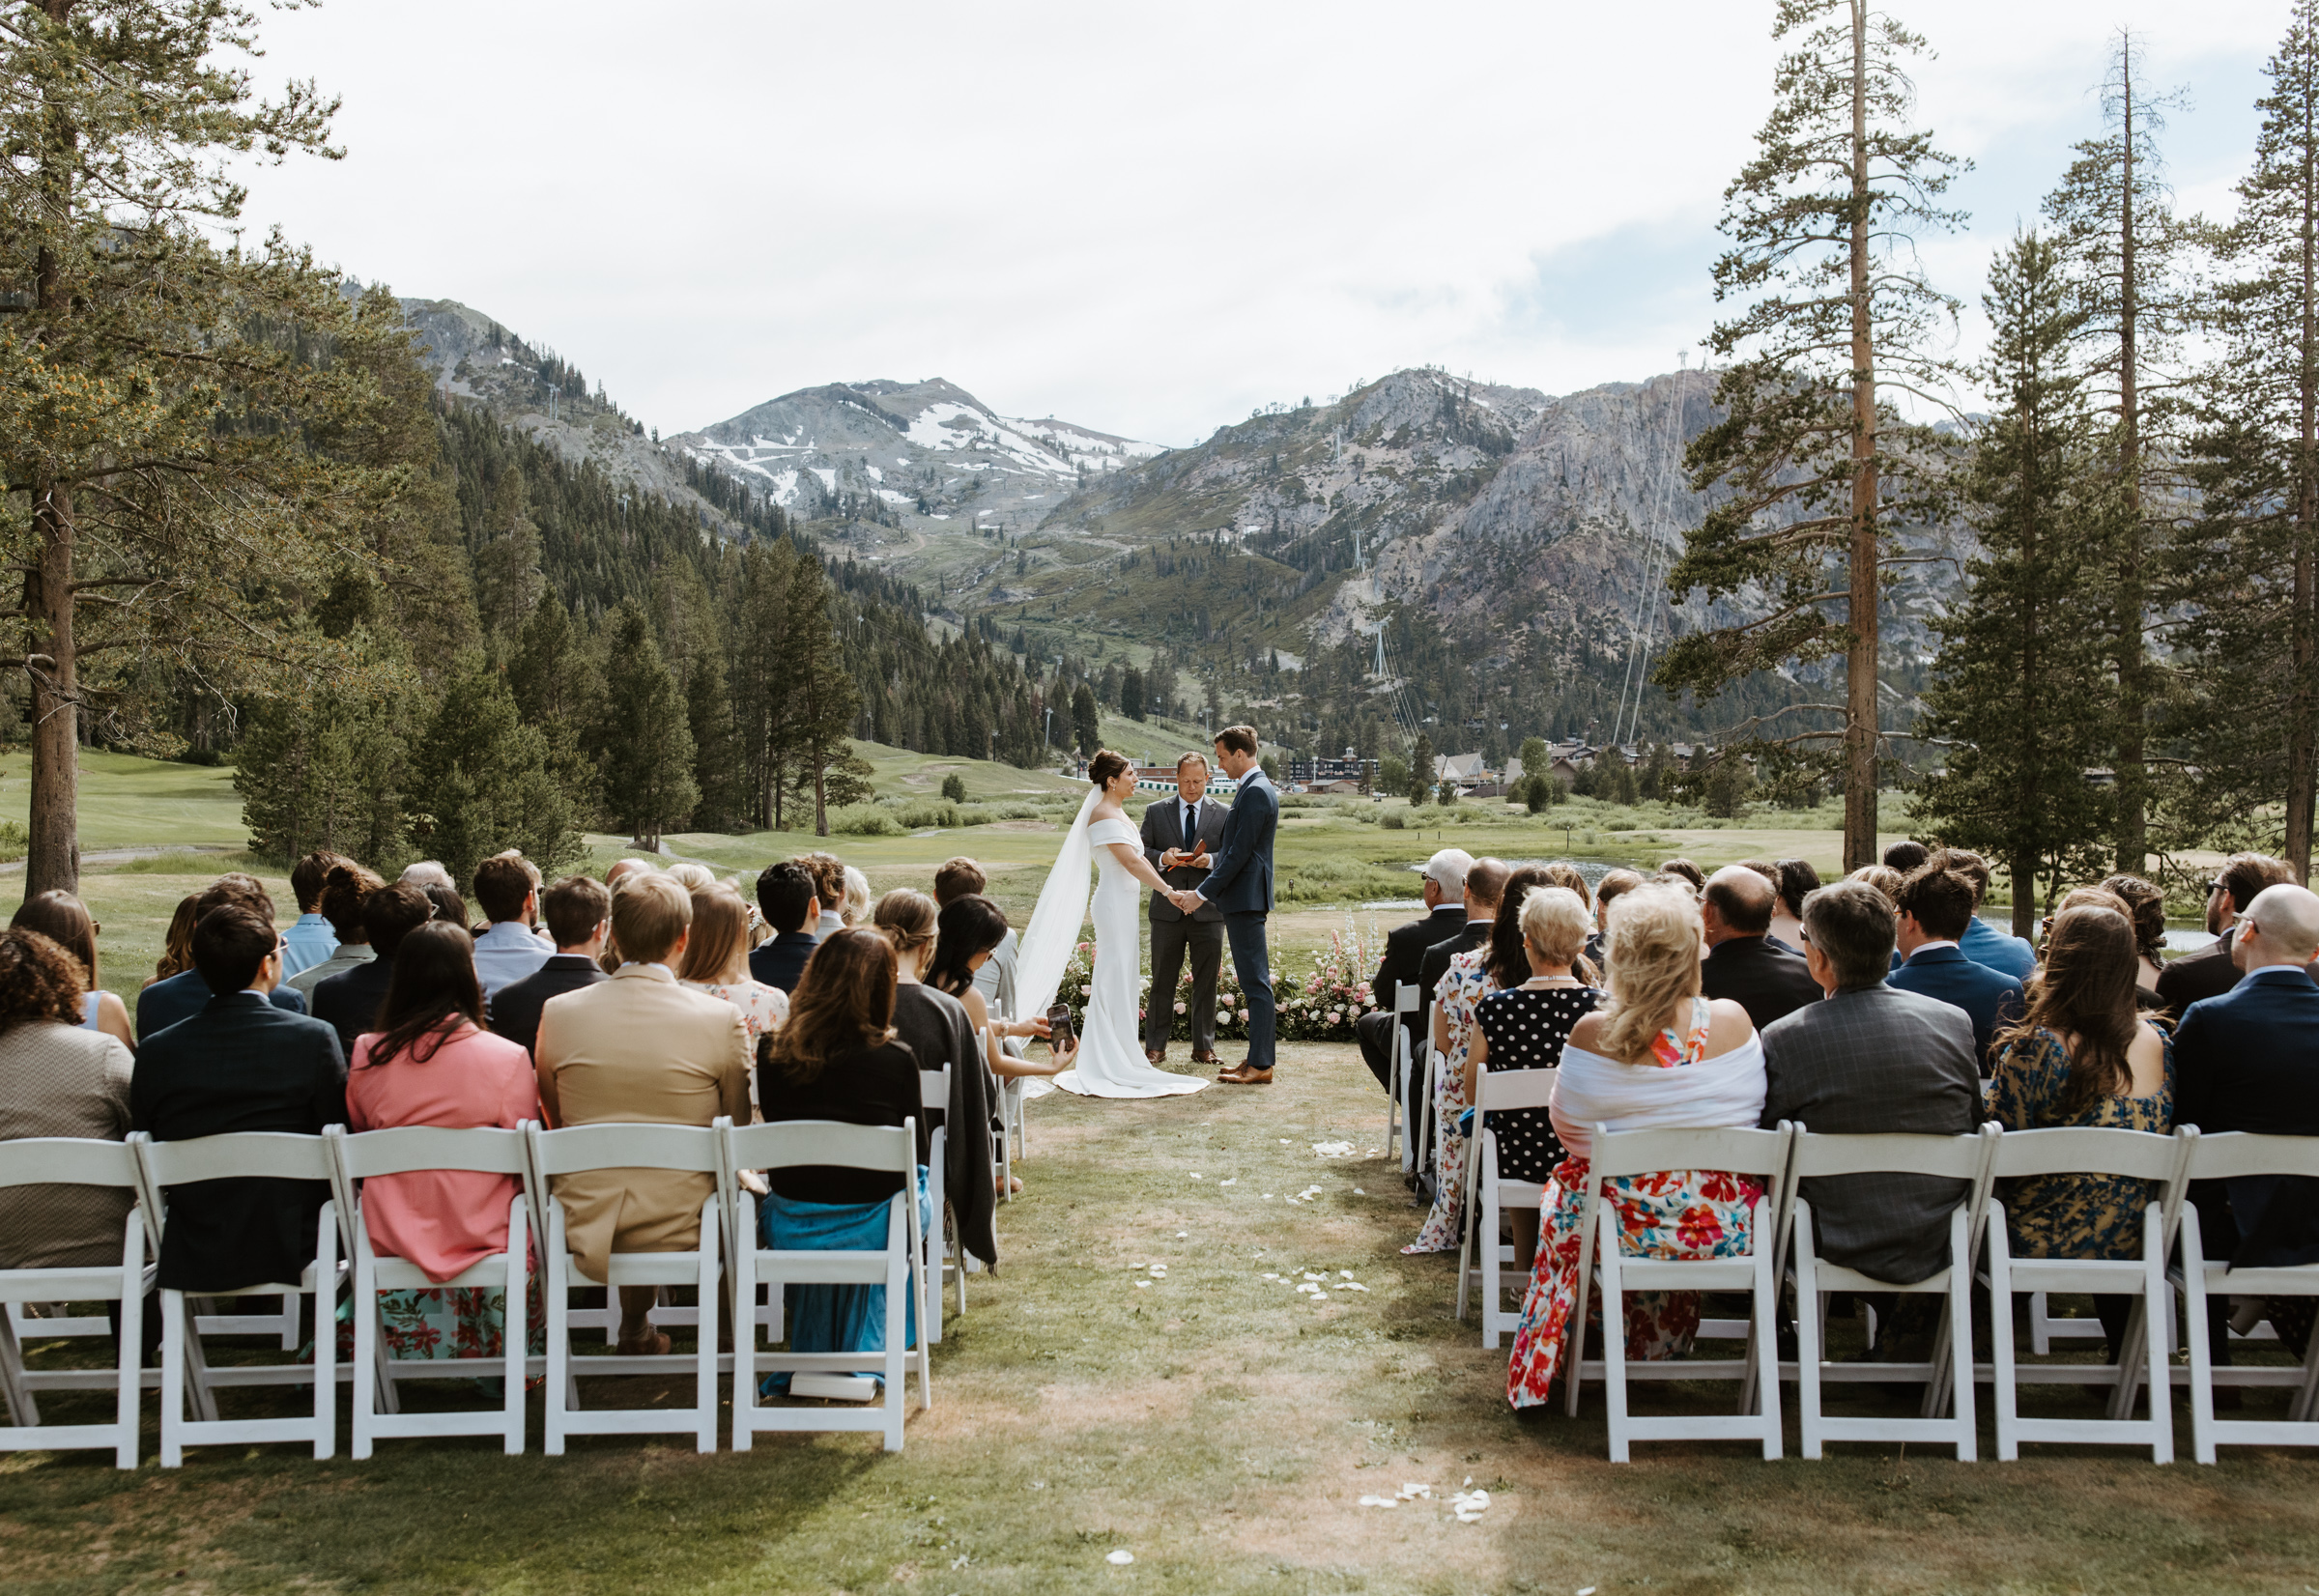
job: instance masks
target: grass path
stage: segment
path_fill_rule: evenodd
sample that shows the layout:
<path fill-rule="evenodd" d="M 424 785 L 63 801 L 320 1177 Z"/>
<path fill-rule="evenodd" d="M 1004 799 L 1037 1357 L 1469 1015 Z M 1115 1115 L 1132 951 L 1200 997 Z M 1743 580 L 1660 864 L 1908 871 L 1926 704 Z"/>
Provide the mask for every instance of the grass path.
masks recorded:
<path fill-rule="evenodd" d="M 1027 1195 L 1002 1211 L 1003 1271 L 972 1280 L 969 1310 L 936 1351 L 935 1409 L 911 1420 L 905 1452 L 886 1457 L 870 1438 L 760 1438 L 753 1454 L 706 1457 L 653 1440 L 582 1439 L 560 1460 L 503 1457 L 489 1442 L 388 1442 L 373 1462 L 316 1464 L 286 1447 L 200 1450 L 182 1472 L 119 1475 L 93 1454 L 0 1458 L 0 1583 L 28 1596 L 160 1591 L 875 1592 L 1531 1592 L 1873 1590 L 2294 1591 L 2319 1575 L 2319 1457 L 2241 1451 L 2219 1468 L 2156 1468 L 2128 1454 L 2055 1449 L 2002 1467 L 1853 1447 L 1824 1463 L 1763 1463 L 1736 1444 L 1647 1445 L 1633 1466 L 1606 1464 L 1597 1396 L 1579 1422 L 1515 1420 L 1501 1398 L 1503 1359 L 1449 1320 L 1450 1261 L 1398 1256 L 1417 1220 L 1382 1158 L 1320 1159 L 1313 1142 L 1380 1146 L 1376 1089 L 1350 1048 L 1287 1047 L 1277 1086 L 1133 1104 L 1050 1098 L 1034 1106 Z M 1469 1476 L 1495 1497 L 1481 1523 L 1458 1525 L 1440 1499 L 1377 1510 L 1358 1501 L 1421 1480 L 1442 1499 Z M 1265 1274 L 1307 1271 L 1361 1282 L 1316 1306 Z M 1720 1401 L 1720 1391 L 1682 1387 L 1673 1401 Z"/>

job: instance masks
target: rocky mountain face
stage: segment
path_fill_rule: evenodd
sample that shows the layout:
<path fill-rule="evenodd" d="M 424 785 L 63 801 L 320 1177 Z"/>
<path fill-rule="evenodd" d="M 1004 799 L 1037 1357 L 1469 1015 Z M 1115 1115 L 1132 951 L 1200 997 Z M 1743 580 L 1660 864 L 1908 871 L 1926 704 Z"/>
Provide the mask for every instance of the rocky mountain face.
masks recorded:
<path fill-rule="evenodd" d="M 1160 455 L 1163 448 L 1053 419 L 1032 420 L 1001 416 L 962 388 L 939 378 L 909 384 L 879 380 L 802 389 L 769 401 L 727 421 L 671 440 L 705 464 L 714 464 L 802 520 L 868 516 L 888 525 L 966 523 L 978 529 L 1020 529 L 1045 518 L 1054 505 L 1091 481 Z"/>

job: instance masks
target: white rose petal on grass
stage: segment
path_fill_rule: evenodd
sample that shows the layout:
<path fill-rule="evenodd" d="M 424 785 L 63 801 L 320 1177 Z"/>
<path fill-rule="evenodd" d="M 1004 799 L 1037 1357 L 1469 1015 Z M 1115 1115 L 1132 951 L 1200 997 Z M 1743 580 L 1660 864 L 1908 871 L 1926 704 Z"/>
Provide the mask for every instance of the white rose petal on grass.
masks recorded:
<path fill-rule="evenodd" d="M 1344 1158 L 1356 1155 L 1356 1145 L 1348 1141 L 1329 1141 L 1312 1144 L 1312 1150 L 1317 1156 L 1328 1158 Z"/>
<path fill-rule="evenodd" d="M 1109 1564 L 1124 1566 L 1134 1562 L 1134 1553 L 1122 1549 L 1110 1552 L 1106 1556 L 1106 1560 Z"/>
<path fill-rule="evenodd" d="M 1354 1194 L 1359 1195 L 1365 1195 L 1365 1190 L 1357 1186 L 1353 1190 Z"/>
<path fill-rule="evenodd" d="M 1226 1186 L 1237 1184 L 1237 1178 L 1233 1177 L 1219 1182 L 1219 1185 Z"/>
<path fill-rule="evenodd" d="M 1134 1284 L 1137 1289 L 1143 1289 L 1149 1287 L 1152 1282 L 1148 1280 L 1137 1280 Z"/>
<path fill-rule="evenodd" d="M 1429 1485 L 1419 1482 L 1404 1482 L 1398 1494 L 1402 1500 L 1420 1499 L 1431 1499 L 1433 1494 Z"/>
<path fill-rule="evenodd" d="M 1491 1504 L 1488 1491 L 1476 1489 L 1469 1492 L 1462 1491 L 1452 1496 L 1451 1504 L 1455 1516 L 1460 1523 L 1476 1523 Z"/>
<path fill-rule="evenodd" d="M 1395 1508 L 1398 1504 L 1397 1499 L 1390 1496 L 1364 1495 L 1359 1498 L 1359 1504 L 1365 1507 Z"/>

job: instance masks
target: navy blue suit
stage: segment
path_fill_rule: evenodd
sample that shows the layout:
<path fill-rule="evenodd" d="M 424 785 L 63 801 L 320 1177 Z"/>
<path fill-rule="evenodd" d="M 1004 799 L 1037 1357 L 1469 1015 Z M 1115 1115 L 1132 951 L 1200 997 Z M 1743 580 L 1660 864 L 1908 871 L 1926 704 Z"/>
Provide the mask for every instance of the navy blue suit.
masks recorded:
<path fill-rule="evenodd" d="M 2319 987 L 2305 971 L 2269 967 L 2247 976 L 2229 992 L 2192 1004 L 2183 1017 L 2175 1040 L 2176 1125 L 2197 1125 L 2205 1132 L 2244 1131 L 2272 1134 L 2319 1135 Z M 2278 1267 L 2319 1263 L 2319 1182 L 2299 1178 L 2254 1177 L 2194 1183 L 2190 1196 L 2199 1208 L 2202 1244 L 2208 1259 L 2228 1258 L 2236 1267 Z"/>
<path fill-rule="evenodd" d="M 140 1044 L 161 1030 L 178 1023 L 201 1011 L 212 1000 L 212 991 L 197 970 L 190 969 L 144 987 L 137 996 L 135 1021 Z M 274 1007 L 296 1015 L 309 1012 L 304 995 L 286 984 L 277 986 L 268 999 Z"/>
<path fill-rule="evenodd" d="M 197 1014 L 148 1037 L 136 1057 L 130 1091 L 132 1125 L 161 1142 L 231 1132 L 273 1131 L 311 1134 L 346 1120 L 344 1059 L 329 1024 L 271 1006 L 253 991 L 215 996 Z M 178 1186 L 169 1193 L 157 1284 L 175 1290 L 220 1291 L 272 1282 L 295 1282 L 315 1257 L 315 1216 L 331 1192 L 328 1183 L 233 1177 Z"/>
<path fill-rule="evenodd" d="M 2036 970 L 2036 949 L 2026 940 L 1999 931 L 1977 916 L 1969 920 L 1960 947 L 1965 958 L 2024 983 Z"/>
<path fill-rule="evenodd" d="M 810 931 L 780 932 L 748 955 L 751 979 L 787 992 L 793 991 L 817 942 Z"/>
<path fill-rule="evenodd" d="M 1921 948 L 1888 977 L 1888 985 L 1935 999 L 1963 1011 L 1972 1021 L 1978 1067 L 1987 1075 L 1991 1040 L 1999 1024 L 2018 1019 L 2024 1011 L 2024 989 L 2018 979 L 1972 960 L 1956 946 Z"/>
<path fill-rule="evenodd" d="M 1278 797 L 1260 771 L 1252 768 L 1240 782 L 1208 874 L 1197 893 L 1222 912 L 1234 968 L 1248 1007 L 1248 1068 L 1270 1071 L 1274 1068 L 1276 1014 L 1266 943 L 1266 918 L 1274 904 L 1273 853 L 1278 815 Z"/>

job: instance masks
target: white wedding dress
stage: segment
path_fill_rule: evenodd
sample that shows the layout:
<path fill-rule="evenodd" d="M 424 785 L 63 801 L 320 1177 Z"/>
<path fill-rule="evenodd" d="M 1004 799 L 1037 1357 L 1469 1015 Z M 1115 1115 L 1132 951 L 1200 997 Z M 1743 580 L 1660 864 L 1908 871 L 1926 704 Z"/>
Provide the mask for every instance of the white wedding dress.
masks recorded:
<path fill-rule="evenodd" d="M 1142 849 L 1139 832 L 1125 819 L 1088 820 L 1100 794 L 1089 795 L 1036 906 L 1018 963 L 1018 983 L 1025 1015 L 1043 1014 L 1053 997 L 1081 923 L 1091 907 L 1095 935 L 1091 995 L 1085 1007 L 1077 1066 L 1054 1077 L 1054 1085 L 1084 1097 L 1141 1097 L 1187 1094 L 1203 1089 L 1209 1081 L 1155 1069 L 1144 1057 L 1139 1012 L 1144 889 L 1105 844 L 1116 842 Z M 1086 882 L 1090 858 L 1098 873 L 1090 906 Z"/>

